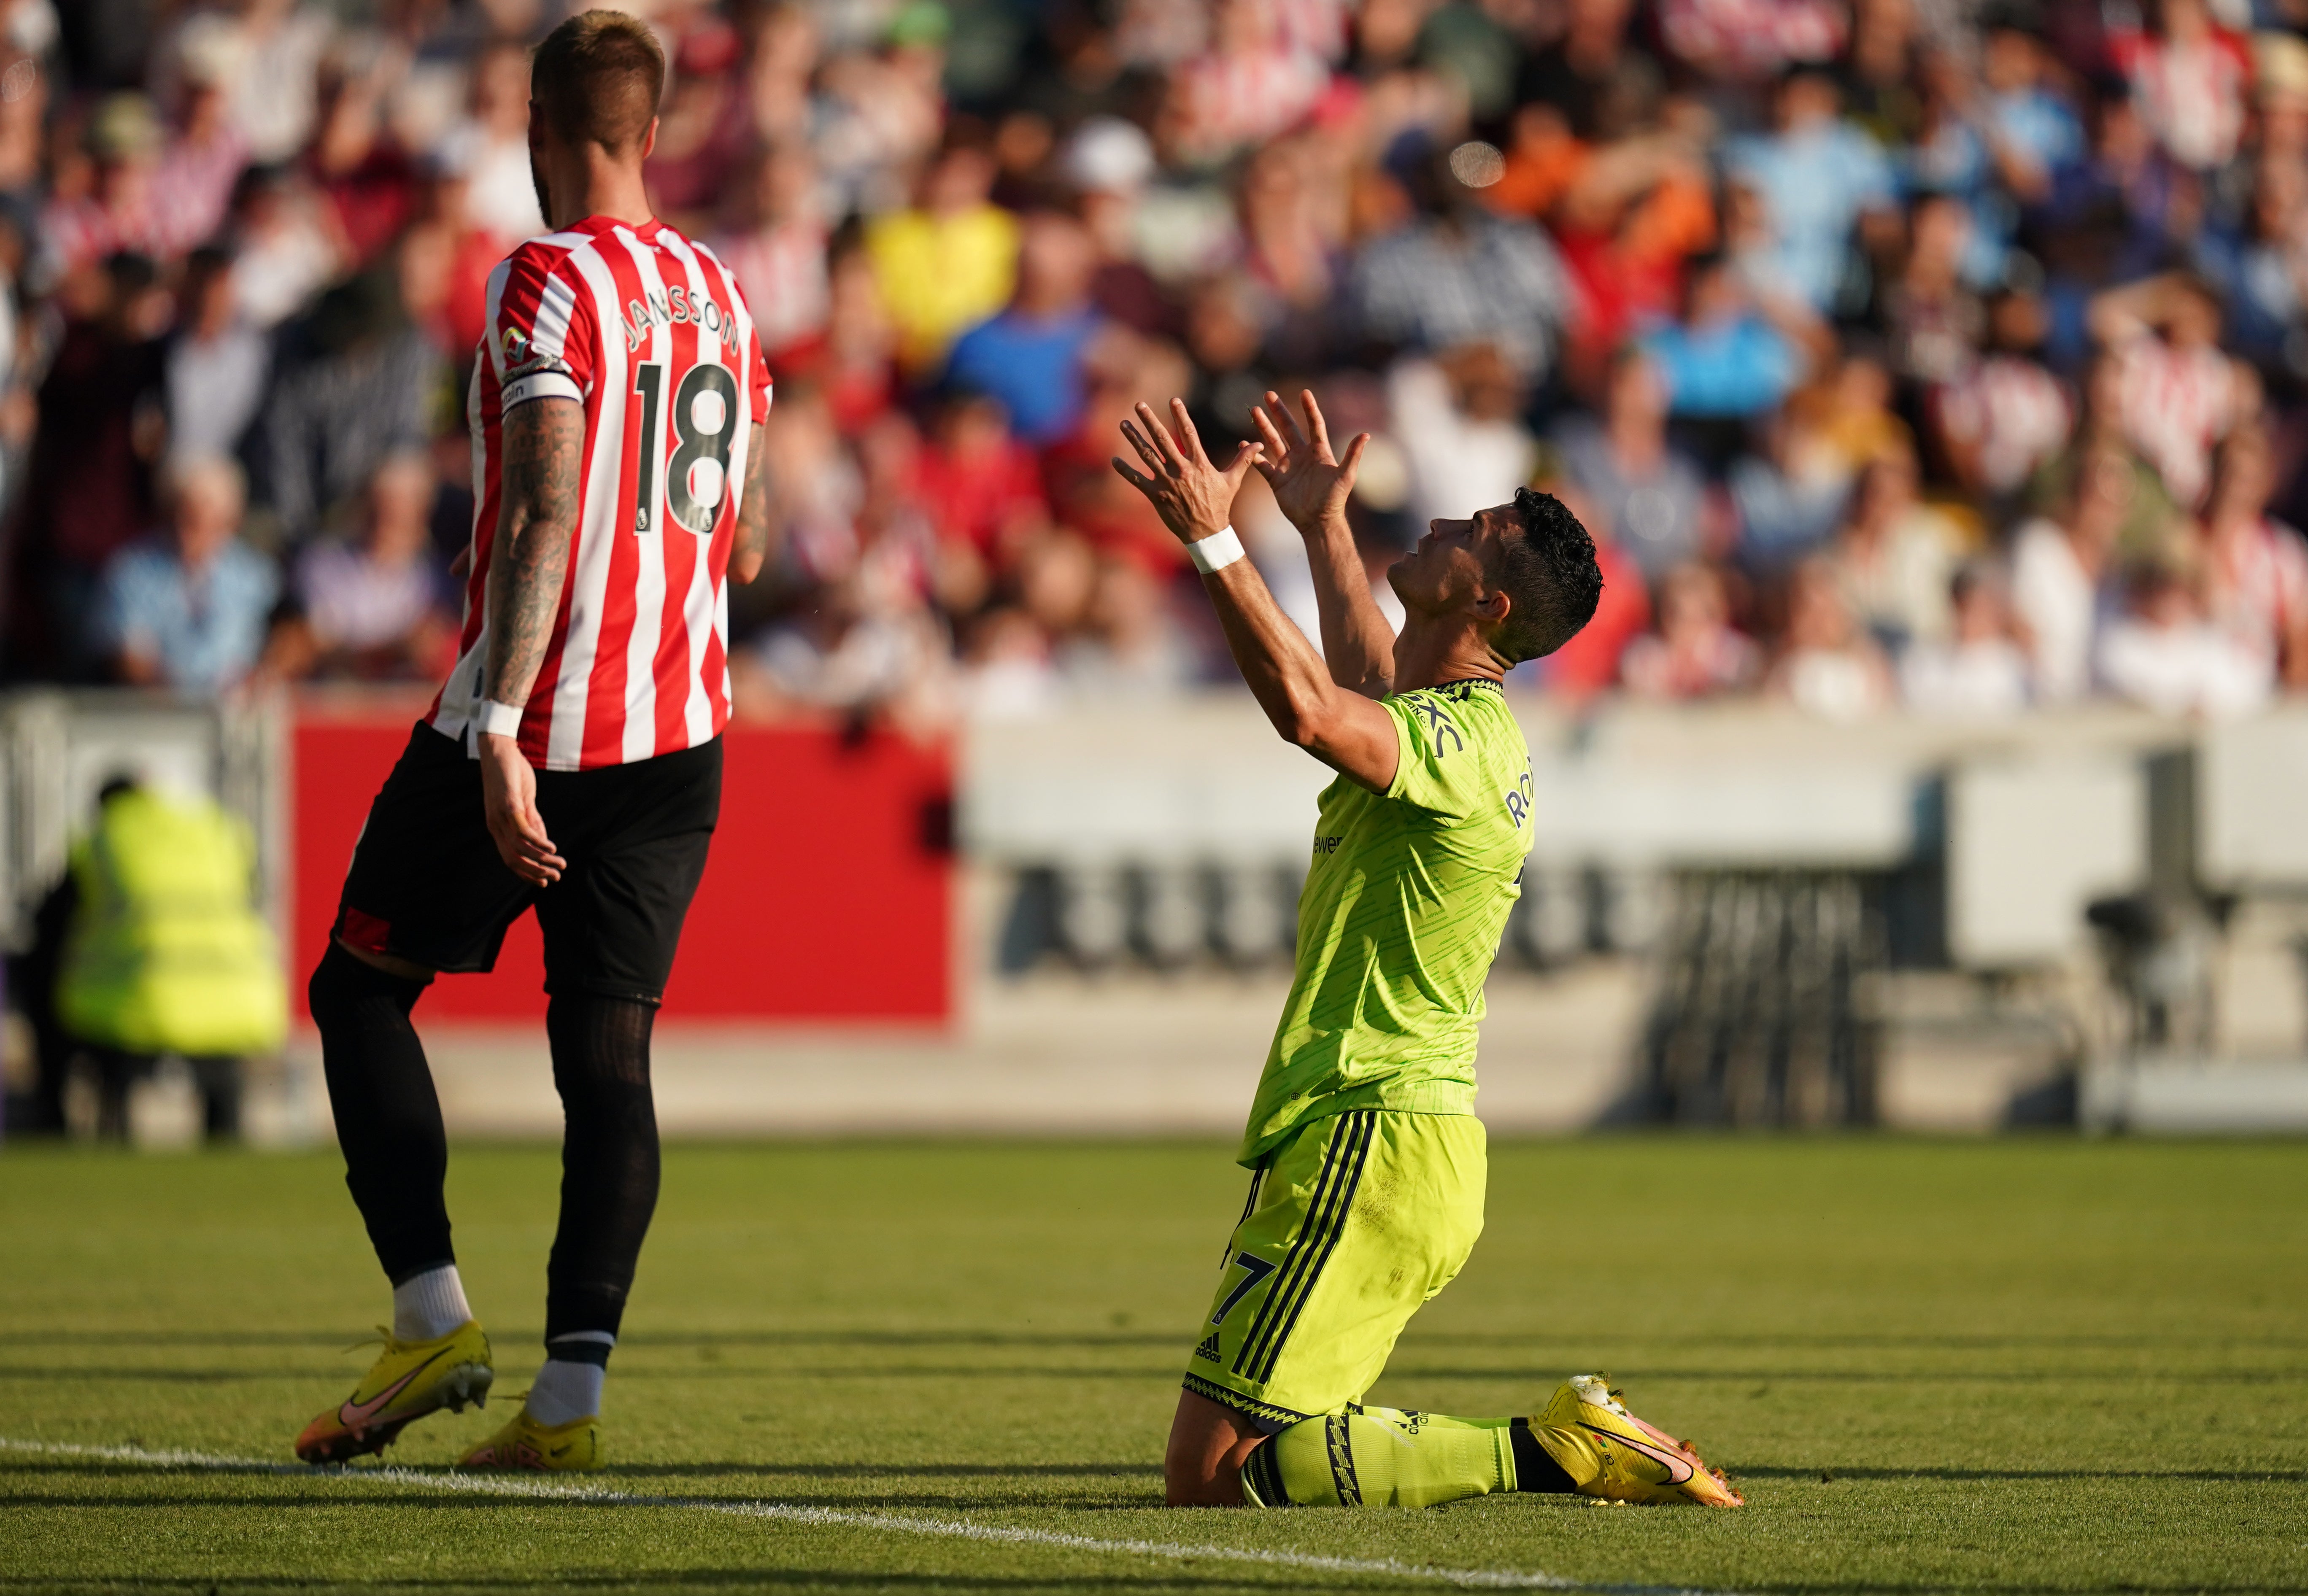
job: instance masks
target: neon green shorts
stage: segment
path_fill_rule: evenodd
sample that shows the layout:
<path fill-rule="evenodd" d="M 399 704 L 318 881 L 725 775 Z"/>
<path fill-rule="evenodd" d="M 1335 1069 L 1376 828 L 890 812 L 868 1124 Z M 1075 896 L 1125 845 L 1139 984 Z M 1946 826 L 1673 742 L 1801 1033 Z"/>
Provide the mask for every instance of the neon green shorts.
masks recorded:
<path fill-rule="evenodd" d="M 1456 1276 L 1482 1230 L 1486 1173 L 1485 1128 L 1472 1117 L 1360 1109 L 1310 1122 L 1270 1153 L 1253 1177 L 1250 1197 L 1228 1245 L 1212 1307 L 1184 1379 L 1184 1388 L 1244 1413 L 1270 1431 L 1356 1403 L 1377 1377 L 1411 1315 Z"/>

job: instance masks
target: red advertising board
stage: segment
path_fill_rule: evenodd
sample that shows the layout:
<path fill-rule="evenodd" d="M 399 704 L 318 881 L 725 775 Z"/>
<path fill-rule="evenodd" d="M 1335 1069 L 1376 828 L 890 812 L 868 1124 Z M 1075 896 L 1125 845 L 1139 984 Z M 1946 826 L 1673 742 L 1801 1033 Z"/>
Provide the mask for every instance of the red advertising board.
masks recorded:
<path fill-rule="evenodd" d="M 878 732 L 852 736 L 826 727 L 737 725 L 726 733 L 723 808 L 703 880 L 690 912 L 662 1011 L 667 1019 L 942 1024 L 951 1017 L 952 764 L 950 750 Z M 305 1016 L 303 980 L 323 952 L 348 860 L 370 802 L 408 739 L 415 711 L 301 704 L 296 724 L 293 784 L 292 988 L 298 1017 Z M 511 931 L 493 973 L 441 977 L 419 1010 L 427 1018 L 501 1020 L 542 1017 L 542 949 L 533 917 L 525 914 Z"/>

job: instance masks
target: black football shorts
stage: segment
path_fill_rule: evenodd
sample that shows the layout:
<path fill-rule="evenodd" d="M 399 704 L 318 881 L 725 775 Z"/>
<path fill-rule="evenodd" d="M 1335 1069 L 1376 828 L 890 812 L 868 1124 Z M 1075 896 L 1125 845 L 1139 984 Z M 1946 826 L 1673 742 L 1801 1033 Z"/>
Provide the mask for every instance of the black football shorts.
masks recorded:
<path fill-rule="evenodd" d="M 660 1000 L 718 818 L 723 764 L 721 742 L 619 766 L 537 775 L 537 802 L 548 836 L 568 864 L 560 880 L 542 889 L 528 885 L 504 865 L 484 820 L 481 770 L 461 742 L 420 721 L 373 804 L 356 847 L 332 934 L 353 949 L 388 955 L 448 974 L 491 970 L 511 923 L 533 905 L 543 936 L 547 991 L 655 1002 Z"/>

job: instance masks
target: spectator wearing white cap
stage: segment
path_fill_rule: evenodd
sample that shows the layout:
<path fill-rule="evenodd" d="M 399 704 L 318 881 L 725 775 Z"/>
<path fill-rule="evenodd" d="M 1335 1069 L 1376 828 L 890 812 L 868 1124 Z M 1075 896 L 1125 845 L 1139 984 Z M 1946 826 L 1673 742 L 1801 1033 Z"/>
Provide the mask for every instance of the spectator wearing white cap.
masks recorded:
<path fill-rule="evenodd" d="M 1171 330 L 1175 313 L 1163 290 L 1142 262 L 1143 194 L 1157 168 L 1151 142 L 1137 125 L 1110 116 L 1089 118 L 1070 137 L 1061 151 L 1060 168 L 1096 251 L 1097 263 L 1091 284 L 1091 299 L 1107 316 L 1143 334 L 1155 337 Z"/>

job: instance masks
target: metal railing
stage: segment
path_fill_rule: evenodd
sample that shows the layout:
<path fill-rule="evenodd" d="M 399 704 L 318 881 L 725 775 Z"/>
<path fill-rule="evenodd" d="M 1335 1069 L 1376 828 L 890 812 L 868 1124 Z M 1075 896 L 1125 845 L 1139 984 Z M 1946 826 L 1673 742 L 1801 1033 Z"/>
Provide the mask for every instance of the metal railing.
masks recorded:
<path fill-rule="evenodd" d="M 284 927 L 291 836 L 288 780 L 290 707 L 281 694 L 251 695 L 226 701 L 186 699 L 129 690 L 24 690 L 0 696 L 0 940 L 21 948 L 39 899 L 63 876 L 72 842 L 89 824 L 100 787 L 117 776 L 212 797 L 249 826 L 257 844 L 259 899 L 277 931 Z"/>

